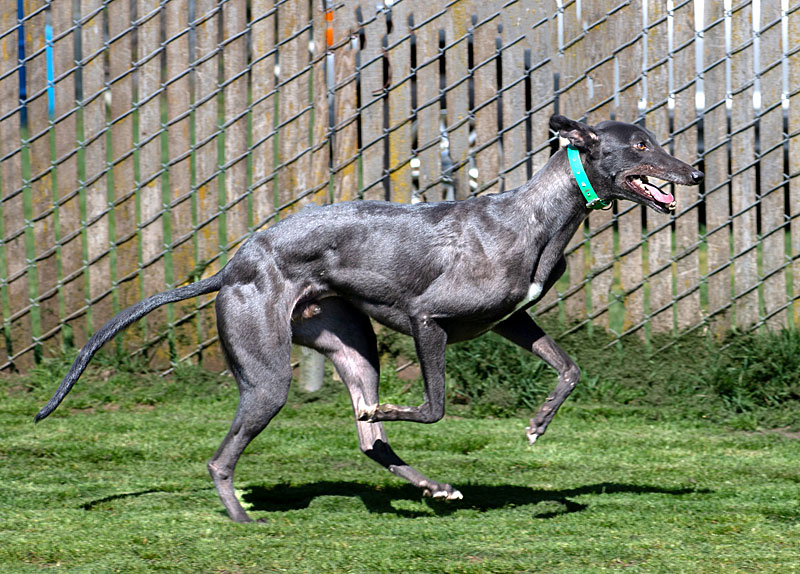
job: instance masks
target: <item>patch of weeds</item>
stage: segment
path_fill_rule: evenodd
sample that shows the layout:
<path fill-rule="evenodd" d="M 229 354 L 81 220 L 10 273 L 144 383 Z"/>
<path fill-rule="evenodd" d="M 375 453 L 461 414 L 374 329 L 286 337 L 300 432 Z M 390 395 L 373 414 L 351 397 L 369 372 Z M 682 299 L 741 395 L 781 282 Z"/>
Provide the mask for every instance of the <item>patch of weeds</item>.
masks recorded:
<path fill-rule="evenodd" d="M 786 330 L 776 333 L 736 335 L 729 337 L 727 349 L 713 369 L 712 380 L 715 390 L 735 412 L 747 412 L 759 407 L 775 407 L 800 400 L 800 335 L 795 331 Z"/>
<path fill-rule="evenodd" d="M 505 416 L 513 414 L 522 408 L 534 409 L 556 383 L 557 379 L 554 371 L 522 349 L 495 334 L 491 333 L 474 340 L 450 346 L 447 350 L 447 368 L 446 373 L 450 395 L 458 401 L 468 404 L 475 415 Z"/>

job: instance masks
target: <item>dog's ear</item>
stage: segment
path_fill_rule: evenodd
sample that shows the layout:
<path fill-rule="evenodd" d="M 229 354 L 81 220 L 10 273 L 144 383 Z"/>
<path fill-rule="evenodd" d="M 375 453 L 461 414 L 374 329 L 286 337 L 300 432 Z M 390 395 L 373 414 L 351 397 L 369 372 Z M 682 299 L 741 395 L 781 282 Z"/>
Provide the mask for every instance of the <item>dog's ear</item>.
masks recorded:
<path fill-rule="evenodd" d="M 599 140 L 597 132 L 589 126 L 583 123 L 569 119 L 561 115 L 553 115 L 550 120 L 550 129 L 569 141 L 572 146 L 578 149 L 587 150 L 591 149 Z"/>

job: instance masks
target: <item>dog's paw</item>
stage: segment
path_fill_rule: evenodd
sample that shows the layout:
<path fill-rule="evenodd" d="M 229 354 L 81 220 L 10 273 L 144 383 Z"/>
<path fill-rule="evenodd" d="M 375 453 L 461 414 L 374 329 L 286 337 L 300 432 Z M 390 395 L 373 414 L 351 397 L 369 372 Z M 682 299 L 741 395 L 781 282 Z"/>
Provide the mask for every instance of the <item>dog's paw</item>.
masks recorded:
<path fill-rule="evenodd" d="M 533 445 L 536 441 L 541 435 L 541 434 L 531 427 L 526 427 L 526 436 L 529 442 L 529 445 Z"/>
<path fill-rule="evenodd" d="M 443 485 L 438 487 L 426 488 L 423 491 L 423 496 L 439 500 L 446 500 L 451 501 L 464 499 L 462 493 L 449 485 Z"/>

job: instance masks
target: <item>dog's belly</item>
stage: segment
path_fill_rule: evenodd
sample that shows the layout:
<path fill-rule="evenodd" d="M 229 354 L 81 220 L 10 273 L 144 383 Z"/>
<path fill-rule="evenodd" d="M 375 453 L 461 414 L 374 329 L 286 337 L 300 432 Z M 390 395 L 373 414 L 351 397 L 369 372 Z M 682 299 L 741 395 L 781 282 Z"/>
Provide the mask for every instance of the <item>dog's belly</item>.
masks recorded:
<path fill-rule="evenodd" d="M 412 305 L 419 305 L 418 312 L 433 318 L 442 325 L 448 335 L 448 343 L 460 342 L 475 338 L 487 332 L 516 312 L 530 305 L 542 295 L 542 285 L 538 283 L 530 283 L 525 291 L 520 290 L 516 297 L 493 301 L 488 297 L 477 297 L 465 296 L 461 298 L 448 297 L 444 300 L 436 299 L 432 301 L 413 301 Z M 308 319 L 318 314 L 324 315 L 324 305 L 320 308 L 321 301 L 330 297 L 345 300 L 358 310 L 384 326 L 406 335 L 411 335 L 411 321 L 409 309 L 398 300 L 386 302 L 367 298 L 365 293 L 344 293 L 336 289 L 317 285 L 309 288 L 299 297 L 292 314 L 293 320 Z"/>
<path fill-rule="evenodd" d="M 510 313 L 491 318 L 485 316 L 465 317 L 450 317 L 437 319 L 448 333 L 448 344 L 471 340 L 488 332 L 496 325 L 513 313 L 522 308 L 523 304 L 520 304 Z M 361 311 L 382 325 L 403 334 L 411 336 L 410 320 L 407 314 L 392 307 L 371 304 L 364 302 L 350 301 Z"/>
<path fill-rule="evenodd" d="M 393 306 L 382 305 L 359 300 L 351 300 L 354 306 L 367 315 L 379 323 L 395 331 L 411 336 L 411 331 L 410 321 L 407 314 Z"/>

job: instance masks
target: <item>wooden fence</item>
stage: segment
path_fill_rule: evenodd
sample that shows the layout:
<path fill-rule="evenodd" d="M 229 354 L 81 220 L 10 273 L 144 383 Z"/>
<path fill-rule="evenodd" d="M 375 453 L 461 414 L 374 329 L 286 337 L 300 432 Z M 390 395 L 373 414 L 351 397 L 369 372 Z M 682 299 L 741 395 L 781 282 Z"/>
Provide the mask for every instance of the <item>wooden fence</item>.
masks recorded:
<path fill-rule="evenodd" d="M 658 347 L 660 332 L 798 326 L 800 285 L 800 4 L 786 0 L 609 0 L 585 2 L 563 0 L 338 2 L 318 0 L 24 0 L 0 0 L 0 300 L 3 318 L 0 369 L 24 369 L 41 358 L 81 344 L 113 313 L 145 296 L 216 272 L 249 234 L 305 204 L 367 198 L 404 202 L 437 200 L 514 188 L 545 163 L 554 143 L 546 125 L 554 111 L 592 122 L 610 118 L 639 122 L 655 132 L 669 150 L 707 172 L 704 187 L 679 189 L 679 211 L 671 219 L 628 203 L 592 215 L 570 245 L 567 274 L 538 310 L 557 314 L 566 325 L 591 321 L 622 337 L 640 335 Z M 119 348 L 144 352 L 160 365 L 189 358 L 216 369 L 221 366 L 209 297 L 164 307 L 127 332 Z"/>

